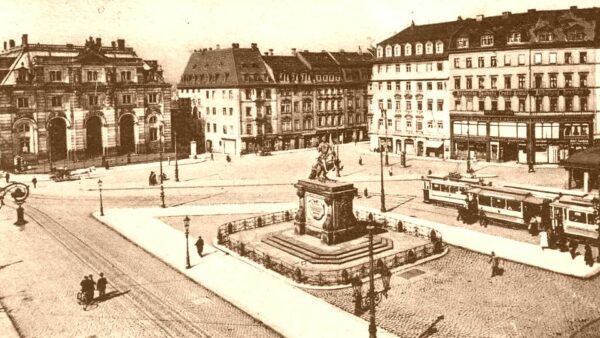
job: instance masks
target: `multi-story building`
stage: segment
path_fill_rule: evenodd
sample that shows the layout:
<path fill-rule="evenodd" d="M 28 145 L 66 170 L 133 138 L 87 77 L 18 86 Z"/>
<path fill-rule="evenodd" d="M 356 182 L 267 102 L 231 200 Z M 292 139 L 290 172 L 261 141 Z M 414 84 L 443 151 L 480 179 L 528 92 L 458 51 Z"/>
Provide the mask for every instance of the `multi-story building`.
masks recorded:
<path fill-rule="evenodd" d="M 456 29 L 457 24 L 435 24 L 418 26 L 414 24 L 377 45 L 377 57 L 374 63 L 372 80 L 369 87 L 371 97 L 370 108 L 370 122 L 371 150 L 385 144 L 390 152 L 400 153 L 404 150 L 408 154 L 449 158 L 450 154 L 449 96 L 447 88 L 449 75 L 448 48 L 450 41 L 449 29 Z"/>
<path fill-rule="evenodd" d="M 84 46 L 35 44 L 28 43 L 28 36 L 24 33 L 20 47 L 12 40 L 4 43 L 4 48 L 0 53 L 0 135 L 1 165 L 6 168 L 14 165 L 23 160 L 33 164 L 40 161 L 65 159 L 72 160 L 122 153 L 144 153 L 158 150 L 161 141 L 159 136 L 164 135 L 164 148 L 170 148 L 170 85 L 164 82 L 161 69 L 156 61 L 146 61 L 137 56 L 133 49 L 125 46 L 125 40 L 120 39 L 108 46 L 103 46 L 100 38 L 87 40 Z"/>
<path fill-rule="evenodd" d="M 475 18 L 422 26 L 411 26 L 395 36 L 379 44 L 372 85 L 373 100 L 371 106 L 374 118 L 371 124 L 371 134 L 380 138 L 384 135 L 383 112 L 387 111 L 388 145 L 403 136 L 390 131 L 394 125 L 388 113 L 394 108 L 393 93 L 397 102 L 394 110 L 408 115 L 408 99 L 402 107 L 402 88 L 394 83 L 402 79 L 393 69 L 408 72 L 408 66 L 401 62 L 406 58 L 426 57 L 437 58 L 438 44 L 442 49 L 438 60 L 442 70 L 439 77 L 449 79 L 444 88 L 447 94 L 442 108 L 449 110 L 449 115 L 441 119 L 443 124 L 450 120 L 446 130 L 441 128 L 440 136 L 449 135 L 450 145 L 446 143 L 445 152 L 453 158 L 466 159 L 469 150 L 471 158 L 487 161 L 510 161 L 544 163 L 558 163 L 574 151 L 592 145 L 595 136 L 600 137 L 597 115 L 599 111 L 598 68 L 600 37 L 597 31 L 600 8 L 581 9 L 572 6 L 569 10 L 535 11 L 514 14 L 506 12 L 499 16 L 485 18 L 481 15 Z M 397 144 L 410 152 L 411 148 L 406 142 Z M 375 148 L 383 139 L 370 141 Z M 415 58 L 406 62 L 414 68 Z M 414 112 L 415 98 L 409 105 Z M 417 144 L 416 153 L 421 153 Z M 437 69 L 434 62 L 430 67 Z M 432 76 L 432 81 L 439 79 Z"/>
<path fill-rule="evenodd" d="M 319 137 L 345 142 L 363 139 L 366 135 L 366 84 L 370 76 L 371 54 L 365 53 L 296 52 L 295 48 L 290 56 L 276 56 L 270 51 L 262 55 L 255 43 L 249 48 L 241 48 L 235 42 L 230 49 L 203 49 L 192 54 L 178 88 L 180 98 L 190 98 L 193 111 L 202 121 L 205 126 L 206 150 L 238 154 L 264 149 L 270 150 L 303 148 L 315 145 Z"/>

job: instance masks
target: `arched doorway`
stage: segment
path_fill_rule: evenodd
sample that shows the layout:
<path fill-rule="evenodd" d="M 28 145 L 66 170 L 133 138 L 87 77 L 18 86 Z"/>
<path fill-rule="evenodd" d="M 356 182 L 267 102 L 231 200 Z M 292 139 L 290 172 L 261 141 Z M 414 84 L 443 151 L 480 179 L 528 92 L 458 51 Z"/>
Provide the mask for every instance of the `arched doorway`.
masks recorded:
<path fill-rule="evenodd" d="M 120 147 L 121 153 L 130 153 L 135 152 L 134 122 L 134 117 L 130 114 L 126 114 L 121 117 L 119 124 L 120 142 Z"/>
<path fill-rule="evenodd" d="M 50 119 L 48 128 L 49 134 L 50 152 L 53 160 L 59 160 L 66 159 L 67 155 L 67 128 L 66 121 L 62 118 L 55 118 L 51 120 Z"/>
<path fill-rule="evenodd" d="M 207 140 L 206 143 L 206 151 L 208 152 L 212 152 L 212 142 L 211 140 Z"/>
<path fill-rule="evenodd" d="M 102 155 L 102 150 L 103 146 L 102 139 L 102 119 L 98 116 L 91 116 L 86 122 L 86 154 L 90 157 Z"/>

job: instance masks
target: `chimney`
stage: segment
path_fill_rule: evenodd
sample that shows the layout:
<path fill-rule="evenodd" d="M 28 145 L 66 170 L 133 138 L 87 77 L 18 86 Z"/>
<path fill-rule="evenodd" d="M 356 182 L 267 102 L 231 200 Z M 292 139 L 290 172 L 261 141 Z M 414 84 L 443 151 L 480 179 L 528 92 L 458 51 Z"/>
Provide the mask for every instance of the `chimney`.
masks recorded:
<path fill-rule="evenodd" d="M 207 50 L 212 51 L 212 47 L 208 47 L 210 48 Z"/>
<path fill-rule="evenodd" d="M 576 6 L 570 6 L 570 10 L 573 11 L 578 9 L 578 7 Z"/>
<path fill-rule="evenodd" d="M 457 21 L 462 21 L 463 20 L 462 16 L 458 16 L 457 19 Z"/>
<path fill-rule="evenodd" d="M 237 49 L 235 48 L 239 48 L 239 43 L 232 43 L 232 48 Z"/>
<path fill-rule="evenodd" d="M 536 11 L 536 9 L 528 9 L 527 13 L 535 13 Z"/>
<path fill-rule="evenodd" d="M 125 40 L 123 39 L 117 39 L 117 46 L 119 50 L 124 50 L 125 48 Z"/>
<path fill-rule="evenodd" d="M 509 11 L 504 11 L 506 12 L 502 12 L 503 19 L 504 18 L 506 18 L 510 16 L 511 14 L 511 12 Z"/>
<path fill-rule="evenodd" d="M 328 51 L 325 50 L 321 50 L 322 53 L 326 53 Z"/>
<path fill-rule="evenodd" d="M 344 49 L 339 49 L 339 53 L 344 53 L 345 52 Z"/>
<path fill-rule="evenodd" d="M 254 49 L 258 49 L 257 44 L 258 43 L 251 43 L 251 48 Z"/>
<path fill-rule="evenodd" d="M 293 56 L 296 56 L 296 48 L 292 48 L 291 51 Z"/>
<path fill-rule="evenodd" d="M 12 39 L 10 39 L 9 42 L 9 48 L 11 48 L 15 47 L 15 41 Z"/>
<path fill-rule="evenodd" d="M 270 56 L 273 56 L 273 49 L 269 49 L 268 52 Z"/>
<path fill-rule="evenodd" d="M 102 38 L 96 38 L 96 44 L 98 47 L 102 46 L 101 39 Z"/>
<path fill-rule="evenodd" d="M 220 49 L 220 44 L 217 44 L 215 49 L 218 50 Z"/>
<path fill-rule="evenodd" d="M 307 49 L 304 50 L 305 53 L 309 53 L 309 50 Z"/>
<path fill-rule="evenodd" d="M 111 47 L 114 49 L 116 49 L 116 42 L 115 41 L 111 41 Z"/>
<path fill-rule="evenodd" d="M 22 44 L 23 46 L 28 45 L 28 34 L 23 34 L 22 37 Z"/>
<path fill-rule="evenodd" d="M 482 14 L 476 16 L 476 21 L 479 22 L 483 21 L 484 15 Z"/>
<path fill-rule="evenodd" d="M 264 52 L 264 56 L 269 56 L 269 53 L 268 52 Z"/>

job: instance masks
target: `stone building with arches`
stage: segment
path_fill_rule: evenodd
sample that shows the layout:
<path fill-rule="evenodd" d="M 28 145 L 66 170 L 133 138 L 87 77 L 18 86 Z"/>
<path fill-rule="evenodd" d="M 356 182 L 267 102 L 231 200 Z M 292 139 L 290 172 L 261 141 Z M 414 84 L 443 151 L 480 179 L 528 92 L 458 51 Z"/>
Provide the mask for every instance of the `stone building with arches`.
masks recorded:
<path fill-rule="evenodd" d="M 5 42 L 0 55 L 0 165 L 4 168 L 13 168 L 19 160 L 34 164 L 49 161 L 78 161 L 96 157 L 157 152 L 161 146 L 166 152 L 171 149 L 170 85 L 164 82 L 161 66 L 156 62 L 141 59 L 131 47 L 126 47 L 123 39 L 112 42 L 110 46 L 103 46 L 100 38 L 86 40 L 83 46 L 72 45 L 30 44 L 25 33 L 19 46 L 13 41 Z"/>

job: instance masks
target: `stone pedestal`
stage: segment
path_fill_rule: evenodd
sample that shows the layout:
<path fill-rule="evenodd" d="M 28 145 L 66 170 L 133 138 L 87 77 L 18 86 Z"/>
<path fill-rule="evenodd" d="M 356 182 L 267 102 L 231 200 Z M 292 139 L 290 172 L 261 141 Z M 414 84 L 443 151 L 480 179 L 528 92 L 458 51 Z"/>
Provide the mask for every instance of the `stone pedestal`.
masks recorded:
<path fill-rule="evenodd" d="M 197 148 L 196 141 L 191 141 L 190 144 L 190 153 L 189 158 L 195 158 L 197 155 Z"/>
<path fill-rule="evenodd" d="M 340 237 L 347 233 L 356 229 L 357 223 L 353 211 L 353 199 L 357 191 L 351 183 L 335 182 L 321 182 L 317 180 L 299 180 L 295 186 L 297 189 L 297 194 L 299 198 L 299 207 L 295 222 L 295 233 L 301 235 L 307 233 L 316 235 L 320 237 L 323 243 L 330 245 L 336 244 L 340 242 Z"/>

